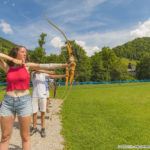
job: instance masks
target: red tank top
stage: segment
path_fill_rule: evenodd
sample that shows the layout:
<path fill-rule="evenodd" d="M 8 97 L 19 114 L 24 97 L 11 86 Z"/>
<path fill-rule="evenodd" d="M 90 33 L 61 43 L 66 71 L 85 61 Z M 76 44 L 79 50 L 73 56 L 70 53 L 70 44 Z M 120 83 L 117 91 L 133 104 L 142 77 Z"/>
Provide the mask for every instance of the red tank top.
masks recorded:
<path fill-rule="evenodd" d="M 26 67 L 24 66 L 17 68 L 10 68 L 7 73 L 7 91 L 20 90 L 29 89 L 30 85 L 29 87 L 30 77 L 30 75 L 26 69 Z"/>

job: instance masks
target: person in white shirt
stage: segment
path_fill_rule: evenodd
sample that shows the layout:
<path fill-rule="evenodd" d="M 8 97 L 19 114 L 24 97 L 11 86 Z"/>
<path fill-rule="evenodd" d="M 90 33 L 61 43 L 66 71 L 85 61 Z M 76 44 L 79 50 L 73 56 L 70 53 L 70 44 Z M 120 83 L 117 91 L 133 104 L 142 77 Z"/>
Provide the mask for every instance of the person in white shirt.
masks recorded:
<path fill-rule="evenodd" d="M 51 75 L 44 73 L 40 73 L 40 71 L 34 71 L 36 72 L 32 72 L 31 75 L 33 87 L 32 97 L 32 101 L 33 117 L 33 127 L 31 129 L 31 134 L 29 135 L 32 135 L 38 131 L 36 126 L 37 118 L 37 112 L 40 111 L 41 113 L 41 137 L 46 137 L 45 126 L 45 114 L 46 110 L 47 98 L 45 82 L 46 78 L 62 78 L 68 76 L 66 75 Z"/>

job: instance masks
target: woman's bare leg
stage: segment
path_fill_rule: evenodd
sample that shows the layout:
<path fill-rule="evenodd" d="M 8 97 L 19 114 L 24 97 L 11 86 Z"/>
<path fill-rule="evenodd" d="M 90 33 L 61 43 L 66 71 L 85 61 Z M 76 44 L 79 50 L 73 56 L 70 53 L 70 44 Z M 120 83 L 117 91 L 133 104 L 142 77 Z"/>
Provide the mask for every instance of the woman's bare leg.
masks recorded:
<path fill-rule="evenodd" d="M 0 150 L 8 150 L 10 137 L 11 137 L 13 126 L 15 118 L 15 115 L 11 116 L 3 116 L 5 117 L 1 116 L 1 123 L 0 121 L 1 125 L 1 130 L 2 132 L 0 146 Z"/>
<path fill-rule="evenodd" d="M 31 116 L 24 117 L 20 117 L 19 115 L 18 119 L 20 128 L 20 133 L 22 140 L 22 149 L 25 150 L 30 150 L 30 130 Z"/>

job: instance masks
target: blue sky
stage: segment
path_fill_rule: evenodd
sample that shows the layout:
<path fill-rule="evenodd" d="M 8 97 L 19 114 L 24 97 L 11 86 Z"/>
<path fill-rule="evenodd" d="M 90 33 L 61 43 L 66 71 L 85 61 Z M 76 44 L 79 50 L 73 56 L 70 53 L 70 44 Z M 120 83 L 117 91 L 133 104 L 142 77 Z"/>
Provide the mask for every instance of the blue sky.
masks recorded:
<path fill-rule="evenodd" d="M 103 46 L 108 46 L 111 48 L 122 44 L 126 42 L 134 39 L 138 37 L 150 36 L 150 0 L 0 0 L 0 36 L 20 45 L 23 45 L 29 49 L 33 50 L 34 48 L 38 46 L 38 41 L 39 37 L 42 32 L 47 33 L 45 49 L 48 55 L 52 53 L 60 53 L 60 48 L 64 43 L 64 39 L 60 32 L 59 33 L 56 29 L 49 25 L 44 17 L 44 13 L 46 13 L 48 18 L 65 32 L 67 36 L 70 40 L 74 40 L 83 47 L 86 51 L 88 56 L 93 55 L 95 51 L 100 51 Z"/>

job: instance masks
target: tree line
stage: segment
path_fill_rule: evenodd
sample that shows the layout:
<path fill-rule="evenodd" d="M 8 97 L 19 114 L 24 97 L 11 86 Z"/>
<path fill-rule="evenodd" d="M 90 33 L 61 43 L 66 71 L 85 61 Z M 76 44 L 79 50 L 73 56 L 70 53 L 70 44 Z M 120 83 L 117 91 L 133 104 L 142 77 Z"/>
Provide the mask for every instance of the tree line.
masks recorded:
<path fill-rule="evenodd" d="M 125 80 L 146 79 L 150 79 L 150 38 L 146 37 L 144 38 L 139 38 L 124 44 L 125 45 L 114 47 L 116 48 L 111 49 L 108 47 L 103 47 L 101 51 L 99 52 L 93 53 L 95 54 L 90 57 L 88 57 L 85 50 L 73 40 L 70 43 L 73 53 L 75 57 L 76 63 L 75 77 L 75 81 L 81 82 L 90 81 L 120 81 Z M 45 37 L 48 36 L 44 33 L 42 33 L 38 41 L 39 46 L 34 49 L 33 51 L 29 50 L 28 49 L 29 60 L 30 62 L 45 63 L 68 63 L 68 53 L 66 47 L 62 47 L 59 55 L 53 54 L 46 56 L 45 48 L 44 50 L 43 46 L 45 43 Z M 127 70 L 128 70 L 128 65 L 126 65 L 120 60 L 124 57 L 125 57 L 131 60 L 138 60 L 138 62 L 136 66 L 136 76 L 134 77 L 130 76 Z M 4 44 L 0 44 L 0 52 L 4 52 L 4 53 L 8 54 L 11 48 L 15 45 L 8 41 L 4 39 L 0 38 L 0 42 Z M 4 73 L 1 69 L 0 71 L 0 82 L 6 82 L 6 73 Z M 57 70 L 56 73 L 59 74 L 65 74 L 65 69 L 63 70 Z M 59 79 L 56 81 L 62 81 L 65 79 Z"/>

